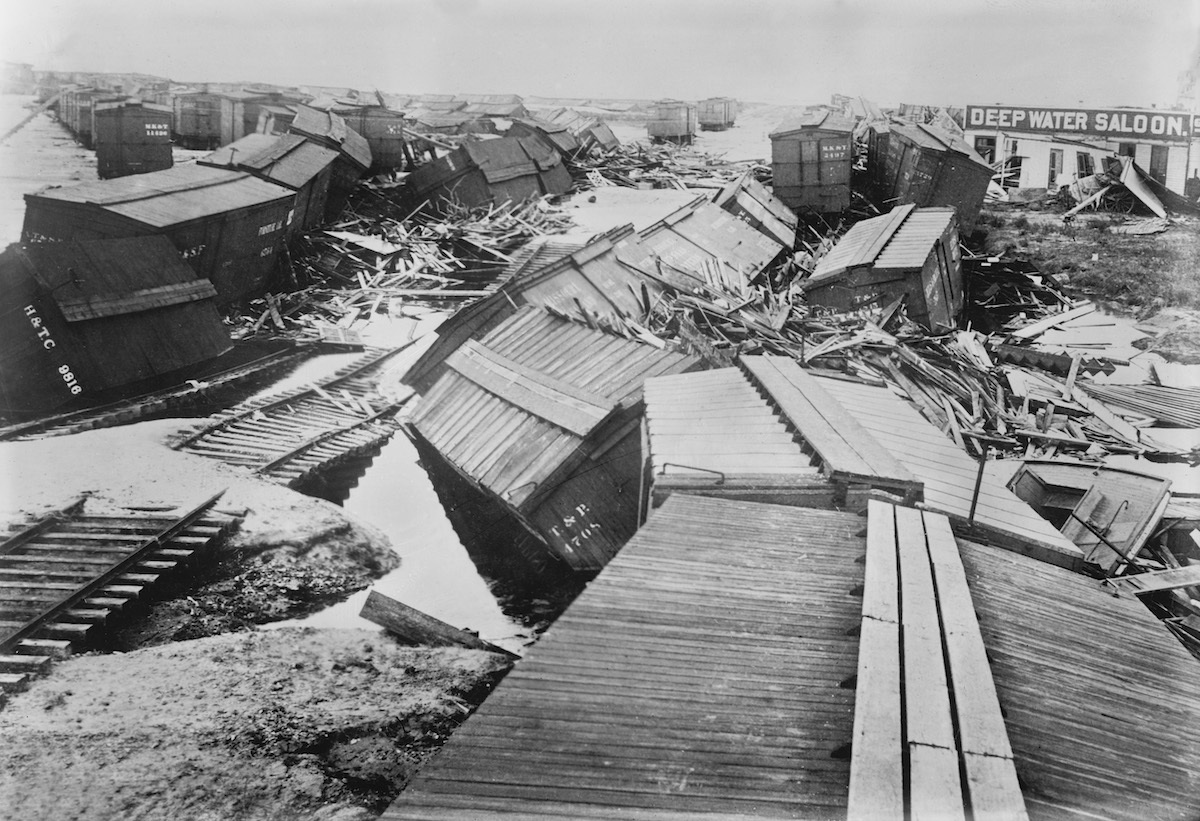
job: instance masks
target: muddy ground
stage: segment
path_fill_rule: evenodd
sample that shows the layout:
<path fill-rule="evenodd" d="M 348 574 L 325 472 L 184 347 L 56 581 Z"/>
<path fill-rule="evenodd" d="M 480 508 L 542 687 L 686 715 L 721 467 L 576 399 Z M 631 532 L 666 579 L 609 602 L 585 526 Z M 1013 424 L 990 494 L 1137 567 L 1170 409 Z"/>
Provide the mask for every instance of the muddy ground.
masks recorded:
<path fill-rule="evenodd" d="M 434 750 L 496 683 L 508 664 L 501 656 L 461 649 L 404 648 L 382 635 L 353 631 L 290 628 L 228 634 L 120 654 L 87 654 L 62 664 L 0 712 L 0 804 L 5 818 L 106 821 L 228 821 L 236 818 L 269 821 L 359 821 L 376 817 L 399 791 L 422 759 Z"/>

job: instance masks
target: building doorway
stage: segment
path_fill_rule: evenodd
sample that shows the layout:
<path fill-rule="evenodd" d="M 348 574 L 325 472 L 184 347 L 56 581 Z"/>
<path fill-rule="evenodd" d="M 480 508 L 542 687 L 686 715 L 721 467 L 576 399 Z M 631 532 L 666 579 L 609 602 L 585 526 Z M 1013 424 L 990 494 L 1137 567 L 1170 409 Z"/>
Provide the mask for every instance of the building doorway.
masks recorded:
<path fill-rule="evenodd" d="M 1062 174 L 1064 166 L 1064 149 L 1050 149 L 1049 158 L 1049 165 L 1047 185 L 1048 190 L 1052 192 L 1058 189 L 1058 181 Z"/>
<path fill-rule="evenodd" d="M 1149 166 L 1147 170 L 1149 176 L 1165 186 L 1166 183 L 1169 147 L 1164 145 L 1152 145 L 1151 150 Z"/>

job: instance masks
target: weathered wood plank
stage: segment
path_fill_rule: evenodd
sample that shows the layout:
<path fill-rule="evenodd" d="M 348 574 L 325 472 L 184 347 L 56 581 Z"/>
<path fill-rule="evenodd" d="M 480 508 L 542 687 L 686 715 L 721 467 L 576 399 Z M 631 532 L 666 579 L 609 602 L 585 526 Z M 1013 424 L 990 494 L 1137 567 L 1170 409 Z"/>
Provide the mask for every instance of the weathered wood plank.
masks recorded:
<path fill-rule="evenodd" d="M 498 647 L 471 633 L 441 621 L 372 589 L 369 593 L 360 612 L 361 617 L 380 625 L 390 632 L 411 643 L 439 646 L 454 645 L 503 654 L 510 657 L 517 657 L 513 653 Z"/>

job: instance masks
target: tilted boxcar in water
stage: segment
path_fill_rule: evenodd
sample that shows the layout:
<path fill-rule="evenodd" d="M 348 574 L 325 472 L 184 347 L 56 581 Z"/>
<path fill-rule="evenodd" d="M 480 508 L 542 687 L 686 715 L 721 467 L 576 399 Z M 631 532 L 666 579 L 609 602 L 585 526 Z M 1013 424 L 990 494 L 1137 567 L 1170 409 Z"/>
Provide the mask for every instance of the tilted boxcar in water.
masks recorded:
<path fill-rule="evenodd" d="M 326 203 L 325 220 L 333 220 L 344 207 L 351 191 L 372 166 L 372 154 L 366 139 L 348 126 L 343 118 L 331 112 L 314 109 L 305 105 L 298 105 L 295 117 L 289 128 L 289 133 L 303 136 L 316 143 L 339 152 L 339 158 L 335 164 Z"/>
<path fill-rule="evenodd" d="M 827 112 L 814 112 L 780 126 L 771 132 L 773 185 L 774 195 L 798 212 L 833 213 L 846 209 L 851 202 L 851 171 L 853 163 L 853 121 L 840 115 Z"/>
<path fill-rule="evenodd" d="M 893 123 L 888 130 L 886 155 L 882 167 L 871 168 L 877 193 L 884 205 L 951 206 L 957 210 L 961 230 L 968 234 L 974 229 L 993 170 L 963 139 L 926 125 L 906 125 Z"/>
<path fill-rule="evenodd" d="M 253 133 L 196 161 L 201 165 L 244 171 L 295 191 L 296 197 L 294 214 L 289 215 L 289 234 L 307 230 L 324 222 L 325 206 L 334 165 L 339 155 L 337 151 L 312 142 L 305 137 L 289 134 L 278 136 Z"/>
<path fill-rule="evenodd" d="M 471 207 L 491 203 L 518 202 L 545 194 L 562 194 L 571 188 L 571 179 L 557 151 L 540 139 L 529 137 L 504 137 L 499 139 L 467 142 L 449 154 L 421 166 L 408 177 L 407 184 L 412 199 L 418 204 L 428 199 L 431 203 L 452 202 Z"/>
<path fill-rule="evenodd" d="M 100 394 L 113 399 L 112 390 L 219 356 L 233 347 L 215 305 L 215 288 L 180 259 L 177 251 L 164 236 L 63 242 L 24 246 L 12 245 L 0 256 L 0 283 L 10 307 L 0 321 L 0 406 L 15 412 L 45 411 L 67 404 L 84 405 Z"/>
<path fill-rule="evenodd" d="M 467 340 L 480 337 L 526 305 L 535 305 L 576 316 L 581 309 L 594 316 L 615 318 L 619 316 L 642 318 L 664 289 L 656 277 L 650 255 L 630 226 L 626 225 L 592 238 L 553 236 L 541 237 L 513 255 L 515 267 L 505 274 L 506 279 L 495 292 L 460 309 L 438 327 L 436 341 L 403 376 L 404 382 L 422 393 L 443 373 L 445 360 Z"/>
<path fill-rule="evenodd" d="M 649 377 L 697 369 L 699 362 L 692 357 L 642 344 L 554 316 L 540 308 L 524 307 L 477 341 L 468 341 L 447 360 L 448 369 L 418 403 L 410 423 L 413 431 L 432 446 L 448 464 L 523 524 L 554 555 L 576 570 L 599 570 L 637 530 L 642 384 Z"/>
<path fill-rule="evenodd" d="M 160 234 L 168 237 L 191 267 L 214 284 L 220 304 L 229 304 L 261 288 L 273 270 L 286 233 L 288 215 L 295 203 L 295 192 L 245 173 L 196 165 L 182 165 L 167 170 L 27 194 L 22 241 L 26 243 L 51 242 Z"/>
<path fill-rule="evenodd" d="M 115 102 L 96 102 L 93 112 L 94 138 L 99 178 L 106 179 L 163 170 L 172 167 L 171 124 L 172 113 L 170 108 L 132 100 Z"/>
<path fill-rule="evenodd" d="M 697 114 L 695 105 L 672 99 L 665 99 L 654 102 L 647 122 L 647 134 L 653 141 L 667 141 L 683 144 L 691 144 L 697 129 Z"/>
<path fill-rule="evenodd" d="M 172 100 L 175 140 L 182 147 L 195 150 L 213 150 L 221 144 L 222 130 L 221 108 L 222 104 L 222 95 L 204 90 L 190 90 L 177 93 Z"/>
<path fill-rule="evenodd" d="M 813 274 L 803 285 L 808 303 L 844 311 L 883 306 L 900 297 L 904 298 L 909 318 L 935 332 L 955 329 L 963 306 L 963 278 L 956 216 L 953 208 L 922 208 L 905 204 L 886 214 L 859 222 L 819 261 Z"/>
<path fill-rule="evenodd" d="M 727 97 L 716 97 L 702 100 L 698 103 L 698 123 L 701 130 L 726 130 L 734 125 L 738 108 L 738 104 L 735 99 Z"/>

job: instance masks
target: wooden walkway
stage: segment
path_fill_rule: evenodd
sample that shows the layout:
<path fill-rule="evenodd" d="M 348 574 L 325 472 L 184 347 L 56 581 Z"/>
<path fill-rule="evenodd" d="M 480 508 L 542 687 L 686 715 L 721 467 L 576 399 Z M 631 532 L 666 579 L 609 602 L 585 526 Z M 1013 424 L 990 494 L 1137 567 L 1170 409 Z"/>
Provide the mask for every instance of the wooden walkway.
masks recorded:
<path fill-rule="evenodd" d="M 863 583 L 863 519 L 851 514 L 678 495 L 669 498 L 390 807 L 384 819 L 604 818 L 649 819 L 843 817 L 851 765 L 844 752 L 852 734 L 860 604 L 854 590 Z"/>
<path fill-rule="evenodd" d="M 924 485 L 924 507 L 946 514 L 961 528 L 966 524 L 970 513 L 974 486 L 979 468 L 976 461 L 924 418 L 907 402 L 887 389 L 853 382 L 818 377 L 816 382 Z M 1076 569 L 1083 566 L 1083 552 L 1011 491 L 995 476 L 984 473 L 972 528 L 978 539 L 984 539 L 1011 550 L 1035 556 L 1043 561 Z"/>
<path fill-rule="evenodd" d="M 1009 740 L 957 544 L 945 515 L 871 501 L 868 505 L 868 537 L 848 819 L 870 821 L 930 818 L 945 821 L 956 818 L 1027 819 Z"/>

